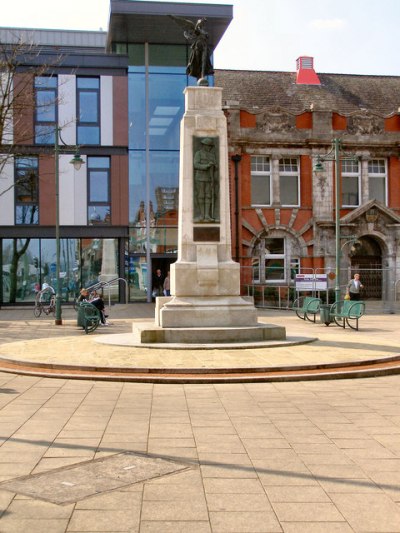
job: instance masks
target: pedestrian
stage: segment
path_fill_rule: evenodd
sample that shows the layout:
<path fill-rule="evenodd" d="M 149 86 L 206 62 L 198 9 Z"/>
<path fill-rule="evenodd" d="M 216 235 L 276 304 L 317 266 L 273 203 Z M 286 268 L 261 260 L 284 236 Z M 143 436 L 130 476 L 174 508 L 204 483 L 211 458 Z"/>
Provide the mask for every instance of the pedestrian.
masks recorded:
<path fill-rule="evenodd" d="M 55 294 L 55 291 L 53 287 L 46 282 L 44 282 L 42 286 L 42 288 L 40 292 L 39 301 L 48 303 Z"/>
<path fill-rule="evenodd" d="M 79 303 L 83 302 L 87 302 L 89 297 L 89 291 L 85 288 L 81 288 L 79 298 L 78 296 L 77 302 Z"/>
<path fill-rule="evenodd" d="M 170 296 L 170 272 L 168 271 L 164 281 L 163 288 L 164 296 Z"/>
<path fill-rule="evenodd" d="M 162 296 L 163 294 L 163 289 L 164 279 L 165 279 L 162 273 L 161 269 L 157 269 L 154 275 L 153 274 L 152 285 L 152 295 L 154 299 L 158 296 Z"/>
<path fill-rule="evenodd" d="M 93 291 L 90 301 L 90 303 L 96 307 L 99 311 L 100 315 L 101 325 L 106 326 L 110 325 L 109 324 L 106 320 L 107 316 L 105 313 L 105 306 L 104 301 L 102 297 L 97 291 Z"/>
<path fill-rule="evenodd" d="M 360 292 L 364 287 L 361 282 L 360 279 L 360 275 L 359 273 L 355 273 L 353 279 L 349 281 L 348 285 L 347 286 L 347 293 L 350 297 L 350 300 L 360 300 Z"/>

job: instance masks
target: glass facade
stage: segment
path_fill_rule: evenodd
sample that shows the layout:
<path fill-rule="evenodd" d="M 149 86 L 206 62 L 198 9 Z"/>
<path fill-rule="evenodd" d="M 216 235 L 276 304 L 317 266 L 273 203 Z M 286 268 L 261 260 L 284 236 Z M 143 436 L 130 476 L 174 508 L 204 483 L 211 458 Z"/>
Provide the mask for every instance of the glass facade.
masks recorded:
<path fill-rule="evenodd" d="M 55 135 L 57 120 L 58 79 L 57 77 L 36 76 L 34 81 L 35 93 L 35 144 L 55 144 Z"/>
<path fill-rule="evenodd" d="M 36 294 L 45 282 L 56 289 L 57 284 L 56 275 L 56 241 L 52 239 L 31 239 L 2 239 L 2 281 L 1 288 L 3 303 L 33 302 Z M 79 293 L 80 287 L 88 287 L 98 282 L 105 268 L 109 268 L 110 264 L 114 267 L 116 278 L 119 270 L 117 253 L 118 247 L 117 239 L 69 239 L 60 239 L 60 274 L 61 290 L 63 302 L 71 302 Z M 118 297 L 113 293 L 113 299 Z"/>
<path fill-rule="evenodd" d="M 15 224 L 20 224 L 27 225 L 38 224 L 39 220 L 39 207 L 38 203 L 39 197 L 39 183 L 38 156 L 30 157 L 15 157 L 15 177 L 16 181 L 15 190 Z"/>
<path fill-rule="evenodd" d="M 129 238 L 83 238 L 84 232 L 79 231 L 80 238 L 60 238 L 61 254 L 60 279 L 63 302 L 72 301 L 81 287 L 87 287 L 101 280 L 125 276 L 129 283 L 129 300 L 135 301 L 148 299 L 152 273 L 159 268 L 166 274 L 177 255 L 178 228 L 180 124 L 184 111 L 184 87 L 196 84 L 196 79 L 187 75 L 188 45 L 114 43 L 113 52 L 127 54 L 129 58 L 128 80 L 129 152 Z M 111 159 L 97 148 L 100 144 L 101 120 L 101 91 L 100 76 L 77 75 L 76 80 L 76 144 L 92 147 L 87 159 L 87 226 L 111 225 L 111 196 L 112 184 Z M 0 300 L 5 304 L 32 301 L 44 282 L 56 287 L 56 239 L 38 238 L 9 239 L 4 238 L 1 242 L 2 279 Z M 15 188 L 15 224 L 39 224 L 39 199 L 38 158 L 27 156 L 16 159 L 15 172 L 20 181 Z M 58 76 L 39 76 L 34 80 L 35 94 L 35 108 L 34 123 L 36 144 L 54 144 L 57 123 Z M 125 253 L 125 265 L 118 264 Z M 213 86 L 213 78 L 209 76 L 209 84 Z M 113 293 L 113 298 L 118 299 L 121 295 Z"/>
<path fill-rule="evenodd" d="M 77 77 L 77 139 L 79 145 L 85 144 L 94 145 L 100 144 L 100 79 L 95 77 Z"/>
<path fill-rule="evenodd" d="M 186 86 L 195 84 L 196 80 L 186 75 L 187 55 L 187 45 L 158 45 L 114 44 L 114 50 L 118 53 L 128 54 L 130 65 L 128 75 L 129 109 L 129 211 L 130 233 L 126 263 L 130 285 L 130 298 L 135 299 L 146 296 L 148 279 L 147 271 L 153 271 L 160 266 L 160 259 L 169 257 L 169 262 L 173 262 L 177 252 L 179 177 L 180 125 L 184 110 L 184 90 Z M 148 253 L 153 264 L 147 267 Z"/>
<path fill-rule="evenodd" d="M 110 157 L 88 157 L 87 170 L 88 168 L 88 222 L 90 225 L 111 224 L 111 204 L 110 199 L 111 195 L 110 184 Z"/>

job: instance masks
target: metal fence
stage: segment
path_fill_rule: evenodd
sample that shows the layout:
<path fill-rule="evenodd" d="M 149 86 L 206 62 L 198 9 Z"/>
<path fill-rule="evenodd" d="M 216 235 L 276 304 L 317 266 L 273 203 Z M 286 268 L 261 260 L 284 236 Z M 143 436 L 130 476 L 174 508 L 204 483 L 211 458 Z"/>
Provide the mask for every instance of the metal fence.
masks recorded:
<path fill-rule="evenodd" d="M 321 298 L 323 303 L 333 303 L 335 299 L 335 291 L 336 281 L 333 269 L 311 268 L 283 268 L 273 274 L 274 280 L 269 272 L 265 277 L 266 281 L 262 282 L 254 280 L 252 267 L 241 267 L 241 288 L 242 294 L 253 296 L 256 307 L 290 309 L 295 299 L 301 296 L 309 295 Z M 400 279 L 396 279 L 396 273 L 390 269 L 374 268 L 358 268 L 348 267 L 341 270 L 339 284 L 342 299 L 345 295 L 347 284 L 357 271 L 360 275 L 361 282 L 364 287 L 361 292 L 361 298 L 369 303 L 368 307 L 373 308 L 377 311 L 389 313 L 400 312 Z M 315 279 L 315 285 L 311 284 L 307 290 L 299 290 L 299 284 L 296 284 L 296 274 L 307 274 L 309 279 Z M 326 289 L 320 290 L 321 285 L 318 280 L 321 274 L 326 274 Z"/>

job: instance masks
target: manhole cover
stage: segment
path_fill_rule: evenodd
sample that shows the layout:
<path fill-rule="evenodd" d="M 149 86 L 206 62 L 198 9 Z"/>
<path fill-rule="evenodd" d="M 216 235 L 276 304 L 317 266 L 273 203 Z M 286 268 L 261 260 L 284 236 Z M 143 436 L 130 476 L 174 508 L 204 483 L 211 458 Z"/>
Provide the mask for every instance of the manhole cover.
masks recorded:
<path fill-rule="evenodd" d="M 108 491 L 190 468 L 190 466 L 161 458 L 155 458 L 128 452 L 50 471 L 18 478 L 1 483 L 0 488 L 58 504 L 72 503 L 92 495 Z"/>

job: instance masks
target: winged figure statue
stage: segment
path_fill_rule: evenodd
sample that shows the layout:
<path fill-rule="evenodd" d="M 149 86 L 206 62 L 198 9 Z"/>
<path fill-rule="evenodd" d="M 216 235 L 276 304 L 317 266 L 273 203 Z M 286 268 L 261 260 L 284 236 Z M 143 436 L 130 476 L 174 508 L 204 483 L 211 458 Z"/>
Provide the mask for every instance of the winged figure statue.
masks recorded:
<path fill-rule="evenodd" d="M 205 77 L 214 73 L 213 67 L 211 61 L 211 57 L 212 49 L 208 42 L 209 35 L 205 28 L 206 18 L 199 19 L 195 22 L 184 18 L 173 15 L 169 15 L 183 30 L 184 37 L 191 43 L 191 47 L 189 59 L 186 71 L 188 75 L 195 77 L 198 81 L 198 85 L 208 85 L 208 82 Z"/>

